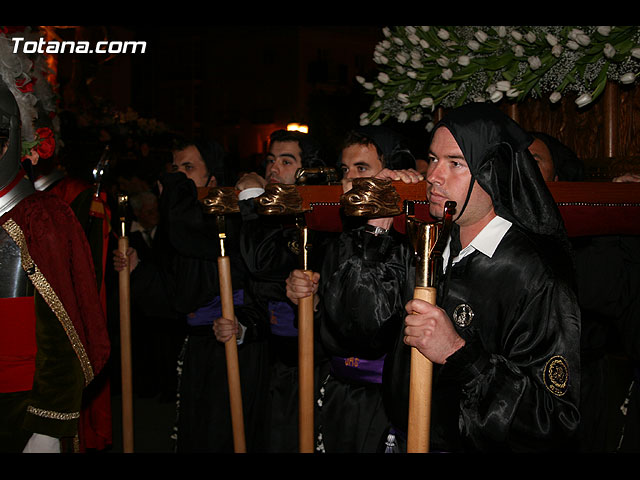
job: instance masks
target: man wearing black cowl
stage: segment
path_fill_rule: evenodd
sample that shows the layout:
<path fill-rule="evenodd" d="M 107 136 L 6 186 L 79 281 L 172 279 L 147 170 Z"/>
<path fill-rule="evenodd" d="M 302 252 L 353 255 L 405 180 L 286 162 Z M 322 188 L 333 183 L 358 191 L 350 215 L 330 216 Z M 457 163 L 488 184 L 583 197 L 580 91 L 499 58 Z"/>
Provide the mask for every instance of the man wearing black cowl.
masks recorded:
<path fill-rule="evenodd" d="M 432 217 L 442 217 L 445 201 L 457 202 L 451 239 L 444 253 L 445 274 L 438 288 L 437 306 L 415 299 L 407 301 L 405 323 L 399 334 L 394 353 L 387 358 L 383 380 L 385 403 L 392 421 L 399 450 L 403 451 L 407 433 L 410 347 L 415 347 L 434 364 L 430 451 L 466 452 L 481 451 L 519 452 L 570 449 L 579 422 L 580 364 L 580 314 L 572 284 L 572 269 L 563 222 L 533 158 L 527 149 L 532 140 L 518 125 L 491 105 L 472 104 L 450 111 L 435 128 L 429 152 L 430 165 L 427 174 L 427 193 Z"/>
<path fill-rule="evenodd" d="M 138 263 L 134 252 L 130 257 L 132 298 L 146 314 L 153 315 L 179 314 L 186 322 L 187 334 L 181 358 L 177 431 L 177 452 L 233 452 L 233 445 L 224 344 L 217 339 L 214 330 L 219 323 L 239 324 L 238 349 L 247 453 L 264 451 L 264 409 L 267 379 L 265 370 L 267 347 L 268 320 L 263 308 L 257 307 L 245 266 L 238 252 L 240 219 L 238 214 L 225 215 L 226 232 L 225 255 L 230 257 L 235 319 L 222 319 L 217 260 L 220 255 L 220 244 L 215 216 L 205 214 L 198 198 L 197 188 L 225 185 L 229 165 L 225 165 L 226 154 L 217 142 L 197 142 L 184 145 L 174 152 L 174 172 L 161 176 L 162 190 L 159 201 L 160 218 L 154 248 L 160 249 L 155 261 Z M 116 252 L 116 269 L 123 267 Z"/>

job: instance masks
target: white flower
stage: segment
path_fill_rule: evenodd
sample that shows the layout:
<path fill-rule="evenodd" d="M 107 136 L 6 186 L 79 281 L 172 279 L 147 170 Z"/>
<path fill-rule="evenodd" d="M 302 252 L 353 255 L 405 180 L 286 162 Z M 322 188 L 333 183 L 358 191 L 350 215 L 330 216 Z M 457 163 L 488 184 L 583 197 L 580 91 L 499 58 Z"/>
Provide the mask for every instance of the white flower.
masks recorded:
<path fill-rule="evenodd" d="M 397 121 L 400 123 L 405 123 L 408 118 L 408 114 L 405 112 L 403 111 L 399 113 L 397 117 Z"/>
<path fill-rule="evenodd" d="M 414 70 L 411 70 L 407 71 L 407 76 L 412 79 L 416 79 L 417 78 L 417 74 Z"/>
<path fill-rule="evenodd" d="M 433 122 L 429 122 L 425 125 L 425 129 L 429 132 L 431 132 L 435 126 Z"/>
<path fill-rule="evenodd" d="M 397 96 L 398 100 L 402 103 L 405 104 L 409 103 L 409 98 L 408 94 L 404 93 L 398 93 Z"/>
<path fill-rule="evenodd" d="M 588 35 L 584 34 L 578 34 L 576 38 L 576 42 L 580 45 L 584 47 L 588 46 L 590 43 L 590 38 Z"/>
<path fill-rule="evenodd" d="M 424 31 L 426 32 L 430 30 L 430 26 L 421 26 L 420 28 Z"/>
<path fill-rule="evenodd" d="M 630 53 L 632 54 L 630 55 L 636 58 L 640 58 L 640 47 L 636 47 L 636 48 L 631 49 Z"/>
<path fill-rule="evenodd" d="M 536 36 L 534 32 L 533 31 L 530 31 L 525 35 L 525 39 L 530 43 L 534 43 L 536 40 Z"/>
<path fill-rule="evenodd" d="M 407 55 L 405 53 L 401 52 L 398 52 L 395 57 L 396 61 L 404 65 L 408 60 L 409 59 Z"/>
<path fill-rule="evenodd" d="M 420 102 L 420 106 L 424 108 L 432 107 L 434 106 L 434 102 L 433 98 L 429 97 L 424 97 Z"/>
<path fill-rule="evenodd" d="M 360 126 L 364 126 L 368 125 L 370 121 L 368 117 L 364 117 L 363 119 L 362 115 L 359 122 Z M 367 114 L 362 114 L 365 115 Z"/>
<path fill-rule="evenodd" d="M 614 57 L 616 53 L 616 49 L 610 44 L 606 43 L 603 50 L 605 57 L 610 58 Z"/>
<path fill-rule="evenodd" d="M 460 55 L 462 56 L 458 57 L 458 64 L 462 66 L 468 66 L 470 63 L 470 57 L 466 55 Z"/>
<path fill-rule="evenodd" d="M 358 83 L 363 84 L 365 83 L 365 78 L 359 75 L 358 75 L 355 77 Z"/>
<path fill-rule="evenodd" d="M 419 42 L 421 47 L 426 50 L 427 49 L 431 46 L 429 44 L 426 40 L 422 39 L 421 38 L 420 42 Z"/>
<path fill-rule="evenodd" d="M 383 48 L 388 49 L 392 46 L 391 45 L 390 41 L 385 39 L 380 43 L 385 47 Z"/>
<path fill-rule="evenodd" d="M 555 91 L 549 96 L 549 101 L 550 99 L 551 103 L 556 103 L 560 100 L 562 96 L 560 92 L 556 91 Z"/>
<path fill-rule="evenodd" d="M 398 73 L 402 75 L 404 74 L 406 70 L 403 66 L 397 64 L 395 68 Z"/>
<path fill-rule="evenodd" d="M 597 28 L 597 32 L 604 36 L 608 36 L 609 35 L 611 31 L 611 27 L 609 26 L 598 26 Z"/>
<path fill-rule="evenodd" d="M 559 44 L 558 44 L 554 46 L 553 47 L 551 51 L 552 55 L 553 55 L 557 58 L 559 58 L 561 56 L 563 49 L 563 47 Z"/>
<path fill-rule="evenodd" d="M 377 89 L 376 91 L 376 95 L 381 98 L 383 98 L 385 95 L 385 91 L 382 89 Z"/>
<path fill-rule="evenodd" d="M 450 36 L 448 31 L 444 29 L 439 29 L 437 33 L 437 36 L 442 40 L 448 40 Z"/>
<path fill-rule="evenodd" d="M 441 75 L 443 79 L 448 80 L 449 80 L 453 77 L 453 73 L 452 70 L 447 68 L 448 69 L 444 69 Z"/>
<path fill-rule="evenodd" d="M 495 86 L 496 90 L 504 92 L 508 91 L 511 87 L 511 85 L 510 81 L 506 80 L 501 80 L 503 81 L 498 81 Z"/>
<path fill-rule="evenodd" d="M 523 40 L 522 39 L 522 34 L 516 30 L 512 30 L 511 33 L 512 38 L 517 41 Z"/>
<path fill-rule="evenodd" d="M 369 82 L 365 82 L 364 84 L 363 82 L 363 87 L 368 90 L 372 90 L 374 87 L 373 83 Z"/>
<path fill-rule="evenodd" d="M 549 44 L 549 45 L 553 47 L 557 45 L 558 42 L 557 37 L 550 33 L 548 33 L 545 38 Z"/>
<path fill-rule="evenodd" d="M 496 90 L 490 96 L 490 100 L 495 103 L 499 102 L 503 97 L 503 92 Z"/>
<path fill-rule="evenodd" d="M 417 35 L 413 34 L 412 34 L 408 36 L 408 40 L 414 45 L 415 45 L 419 44 L 420 40 L 420 39 Z"/>
<path fill-rule="evenodd" d="M 385 56 L 376 52 L 375 52 L 373 58 L 375 62 L 381 64 L 386 65 L 388 62 L 388 58 Z"/>
<path fill-rule="evenodd" d="M 575 100 L 575 104 L 576 103 L 578 107 L 582 107 L 592 102 L 592 96 L 588 93 L 584 93 Z"/>
<path fill-rule="evenodd" d="M 440 56 L 436 61 L 437 64 L 442 67 L 445 67 L 449 65 L 449 60 L 447 57 L 443 56 Z"/>
<path fill-rule="evenodd" d="M 620 82 L 624 84 L 630 84 L 636 81 L 636 76 L 637 75 L 632 72 L 627 72 L 629 73 L 626 73 L 620 77 Z"/>
<path fill-rule="evenodd" d="M 481 43 L 483 43 L 487 40 L 488 36 L 484 31 L 479 30 L 477 31 L 476 31 L 474 35 L 477 40 Z"/>
<path fill-rule="evenodd" d="M 383 34 L 388 38 L 391 36 L 391 32 L 389 28 L 388 27 L 384 27 L 382 30 Z"/>
<path fill-rule="evenodd" d="M 405 31 L 409 34 L 415 34 L 416 30 L 416 28 L 412 26 L 405 26 Z"/>
<path fill-rule="evenodd" d="M 499 26 L 495 28 L 498 35 L 501 38 L 505 37 L 507 32 L 506 31 L 506 27 L 504 26 Z"/>
<path fill-rule="evenodd" d="M 518 89 L 514 88 L 510 88 L 506 93 L 507 97 L 512 98 L 518 97 L 519 96 L 521 92 Z"/>
<path fill-rule="evenodd" d="M 417 112 L 410 117 L 410 121 L 417 122 L 421 120 L 422 118 L 422 114 L 418 112 Z"/>
<path fill-rule="evenodd" d="M 574 40 L 569 40 L 567 43 L 567 47 L 572 50 L 576 50 L 580 47 L 577 42 L 573 41 Z"/>
<path fill-rule="evenodd" d="M 378 81 L 379 81 L 384 84 L 388 83 L 390 81 L 390 77 L 384 72 L 380 72 L 377 77 Z"/>
<path fill-rule="evenodd" d="M 532 56 L 528 58 L 528 62 L 530 66 L 531 69 L 534 70 L 539 69 L 542 64 L 540 58 L 537 56 Z"/>
<path fill-rule="evenodd" d="M 392 40 L 399 46 L 403 46 L 404 44 L 404 42 L 401 38 L 397 37 L 393 37 Z"/>
<path fill-rule="evenodd" d="M 421 69 L 423 68 L 423 64 L 418 60 L 416 59 L 412 59 L 410 63 L 413 68 L 417 69 Z"/>
<path fill-rule="evenodd" d="M 515 45 L 514 47 L 513 45 L 514 56 L 519 57 L 520 57 L 524 56 L 525 50 L 524 52 L 524 47 L 520 45 Z"/>
<path fill-rule="evenodd" d="M 471 50 L 476 51 L 480 48 L 480 44 L 476 41 L 472 39 L 467 43 L 467 45 Z"/>

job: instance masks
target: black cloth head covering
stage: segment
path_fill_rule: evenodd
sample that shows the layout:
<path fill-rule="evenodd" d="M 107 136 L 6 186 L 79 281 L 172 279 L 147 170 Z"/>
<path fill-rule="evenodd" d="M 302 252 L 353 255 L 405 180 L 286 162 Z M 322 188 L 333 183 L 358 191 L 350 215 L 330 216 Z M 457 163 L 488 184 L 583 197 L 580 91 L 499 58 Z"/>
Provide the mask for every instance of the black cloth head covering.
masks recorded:
<path fill-rule="evenodd" d="M 198 140 L 192 143 L 197 148 L 205 163 L 210 174 L 215 176 L 218 186 L 229 186 L 233 181 L 234 177 L 231 164 L 227 160 L 227 154 L 222 145 L 215 141 L 203 140 Z"/>
<path fill-rule="evenodd" d="M 383 156 L 384 167 L 391 170 L 400 170 L 412 168 L 416 168 L 415 158 L 406 144 L 403 138 L 397 133 L 388 128 L 381 126 L 368 125 L 353 129 L 355 133 L 366 137 L 374 143 Z"/>
<path fill-rule="evenodd" d="M 557 176 L 559 181 L 582 181 L 584 178 L 584 166 L 582 162 L 578 157 L 574 151 L 552 136 L 542 132 L 530 132 L 534 137 L 540 139 L 546 145 L 550 152 L 554 167 L 554 171 Z"/>
<path fill-rule="evenodd" d="M 530 232 L 557 237 L 566 237 L 564 224 L 557 205 L 548 188 L 533 157 L 528 150 L 533 138 L 514 121 L 495 106 L 483 103 L 471 103 L 448 112 L 433 130 L 443 126 L 449 129 L 461 149 L 470 169 L 472 177 L 470 189 L 475 181 L 491 196 L 496 214 Z M 460 213 L 464 206 L 457 206 Z"/>

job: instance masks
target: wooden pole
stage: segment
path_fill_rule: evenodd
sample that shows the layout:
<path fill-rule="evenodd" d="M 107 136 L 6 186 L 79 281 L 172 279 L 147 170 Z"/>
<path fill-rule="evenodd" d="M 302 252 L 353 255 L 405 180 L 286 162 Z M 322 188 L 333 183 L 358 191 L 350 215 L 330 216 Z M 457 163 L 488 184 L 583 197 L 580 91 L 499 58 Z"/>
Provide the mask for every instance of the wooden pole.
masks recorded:
<path fill-rule="evenodd" d="M 314 298 L 313 295 L 300 299 L 298 305 L 298 325 L 299 405 L 299 453 L 313 453 L 314 449 L 314 347 L 313 307 Z M 304 269 L 304 273 L 311 277 L 312 272 Z"/>
<path fill-rule="evenodd" d="M 130 305 L 130 275 L 128 263 L 127 266 L 119 272 L 120 327 L 121 367 L 122 403 L 122 429 L 123 453 L 133 453 L 134 447 L 133 420 L 132 381 L 131 348 L 131 328 Z M 118 240 L 118 250 L 127 257 L 127 252 L 129 245 L 128 237 L 123 235 Z"/>
<path fill-rule="evenodd" d="M 416 348 L 412 346 L 411 351 L 410 382 L 408 435 L 407 440 L 407 453 L 429 453 L 431 406 L 432 378 L 433 366 L 432 362 L 419 352 Z M 431 287 L 415 287 L 414 292 L 414 297 L 435 305 L 436 299 L 436 290 Z"/>
<path fill-rule="evenodd" d="M 230 339 L 225 342 L 225 351 L 229 392 L 230 408 L 231 413 L 234 448 L 235 453 L 246 453 L 246 447 L 244 427 L 243 410 L 236 335 L 233 335 Z M 222 314 L 224 318 L 235 320 L 230 264 L 229 256 L 223 255 L 218 258 L 218 264 L 220 284 L 220 294 L 222 306 Z"/>

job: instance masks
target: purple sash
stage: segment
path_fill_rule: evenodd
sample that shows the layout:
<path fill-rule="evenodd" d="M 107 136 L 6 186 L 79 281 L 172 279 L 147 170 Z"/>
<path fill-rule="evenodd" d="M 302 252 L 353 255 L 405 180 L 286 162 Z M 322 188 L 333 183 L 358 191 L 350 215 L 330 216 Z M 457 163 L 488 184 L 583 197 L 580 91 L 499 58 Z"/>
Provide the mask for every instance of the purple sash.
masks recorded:
<path fill-rule="evenodd" d="M 298 336 L 298 330 L 294 325 L 295 313 L 291 305 L 285 302 L 269 301 L 268 305 L 270 320 L 271 333 L 277 336 L 292 337 Z"/>
<path fill-rule="evenodd" d="M 385 356 L 375 360 L 369 360 L 356 357 L 331 357 L 331 369 L 336 376 L 368 383 L 382 383 L 382 373 Z"/>
<path fill-rule="evenodd" d="M 216 295 L 211 302 L 191 313 L 187 315 L 187 322 L 189 326 L 193 326 L 212 325 L 215 319 L 222 317 L 222 307 L 220 297 Z M 233 302 L 234 306 L 243 305 L 244 293 L 245 292 L 241 289 L 233 291 Z"/>

